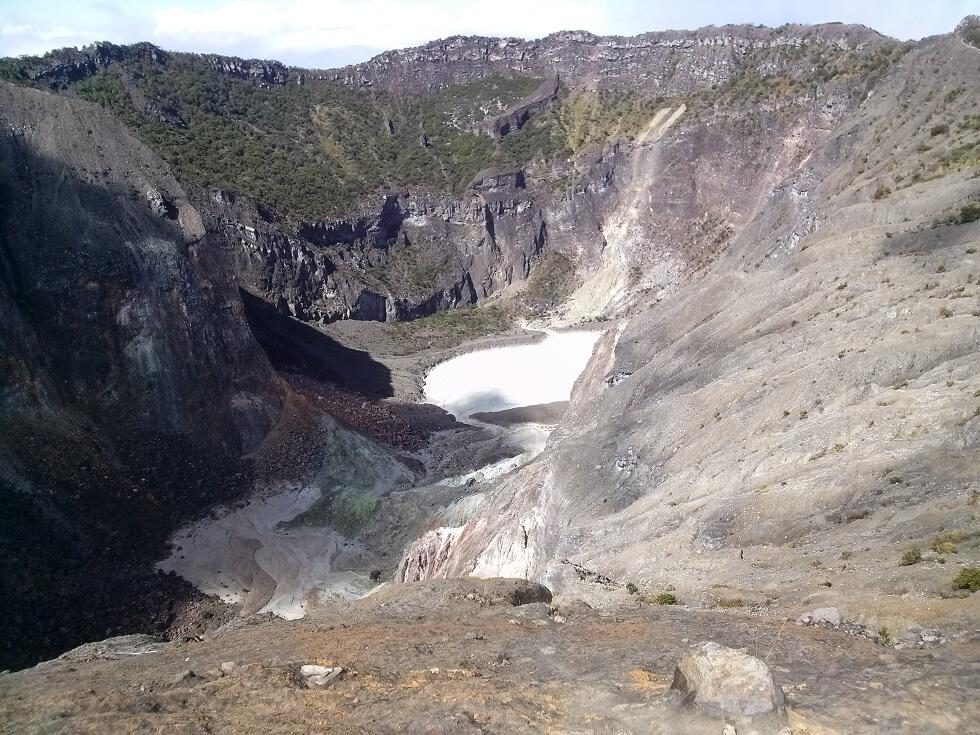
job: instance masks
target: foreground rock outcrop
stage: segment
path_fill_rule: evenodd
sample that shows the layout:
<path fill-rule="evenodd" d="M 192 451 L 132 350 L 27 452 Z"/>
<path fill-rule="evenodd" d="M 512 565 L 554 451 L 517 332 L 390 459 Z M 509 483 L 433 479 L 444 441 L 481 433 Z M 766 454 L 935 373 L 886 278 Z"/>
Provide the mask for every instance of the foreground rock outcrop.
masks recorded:
<path fill-rule="evenodd" d="M 785 696 L 766 664 L 757 658 L 713 642 L 705 642 L 687 653 L 678 663 L 670 688 L 680 693 L 685 700 L 707 714 L 731 716 L 781 715 L 784 710 Z"/>

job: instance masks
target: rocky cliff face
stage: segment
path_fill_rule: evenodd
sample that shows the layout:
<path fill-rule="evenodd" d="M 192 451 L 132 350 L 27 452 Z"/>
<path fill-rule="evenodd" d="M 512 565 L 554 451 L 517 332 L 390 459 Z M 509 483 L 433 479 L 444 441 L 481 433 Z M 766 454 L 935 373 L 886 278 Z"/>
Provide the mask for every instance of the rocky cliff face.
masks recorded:
<path fill-rule="evenodd" d="M 305 321 L 326 323 L 341 319 L 388 321 L 413 319 L 474 302 L 528 276 L 532 263 L 547 241 L 547 226 L 521 171 L 486 170 L 478 174 L 460 197 L 423 191 L 407 191 L 384 196 L 377 210 L 339 220 L 324 220 L 291 225 L 248 199 L 223 190 L 201 193 L 201 208 L 213 217 L 235 255 L 236 272 L 245 287 L 287 313 Z"/>
<path fill-rule="evenodd" d="M 386 52 L 369 61 L 334 72 L 334 77 L 348 84 L 383 88 L 398 93 L 428 91 L 464 83 L 491 73 L 519 71 L 539 76 L 558 73 L 571 85 L 612 84 L 643 88 L 671 97 L 723 82 L 739 71 L 748 58 L 767 51 L 818 46 L 845 52 L 862 51 L 891 42 L 867 27 L 841 24 L 827 24 L 818 26 L 785 25 L 777 29 L 747 25 L 711 26 L 692 31 L 651 32 L 631 37 L 599 36 L 586 32 L 559 32 L 538 40 L 456 36 L 413 48 Z M 773 58 L 760 68 L 765 73 L 775 73 L 794 66 L 787 58 Z"/>
<path fill-rule="evenodd" d="M 566 97 L 588 89 L 619 90 L 627 85 L 632 92 L 663 100 L 634 134 L 612 138 L 565 161 L 541 155 L 516 171 L 520 183 L 496 182 L 491 193 L 471 185 L 462 197 L 427 194 L 407 197 L 404 221 L 422 224 L 421 238 L 440 240 L 460 251 L 442 278 L 439 289 L 420 304 L 397 292 L 384 296 L 386 319 L 412 318 L 483 297 L 526 277 L 541 247 L 562 251 L 583 264 L 587 291 L 602 294 L 591 303 L 578 302 L 579 317 L 620 312 L 633 292 L 671 289 L 685 275 L 710 263 L 736 230 L 764 205 L 769 192 L 830 128 L 859 103 L 869 80 L 901 55 L 895 43 L 863 27 L 830 26 L 763 29 L 741 26 L 616 38 L 564 32 L 533 43 L 512 39 L 454 38 L 413 49 L 391 52 L 333 75 L 336 80 L 397 99 L 404 94 L 429 94 L 501 73 L 551 77 L 523 100 L 482 122 L 477 128 L 498 137 L 519 129 L 531 118 L 560 105 L 558 77 L 566 83 Z M 343 316 L 380 318 L 380 294 L 370 288 L 353 299 L 343 296 Z M 667 152 L 650 150 L 660 136 L 681 119 L 688 140 Z M 770 81 L 743 91 L 745 80 L 794 80 L 787 91 L 774 92 Z M 368 227 L 385 233 L 379 216 Z"/>
<path fill-rule="evenodd" d="M 103 110 L 87 103 L 0 83 L 0 316 L 0 493 L 5 511 L 0 526 L 4 659 L 15 663 L 26 649 L 37 655 L 104 632 L 105 625 L 133 625 L 131 604 L 118 590 L 127 583 L 137 590 L 140 563 L 158 553 L 171 527 L 216 500 L 234 497 L 248 487 L 249 468 L 241 458 L 259 444 L 279 414 L 284 392 L 247 327 L 225 253 L 167 167 Z"/>
<path fill-rule="evenodd" d="M 712 258 L 819 133 L 859 104 L 870 83 L 902 55 L 897 43 L 861 26 L 831 25 L 772 29 L 739 26 L 647 34 L 626 38 L 562 32 L 537 41 L 458 37 L 381 55 L 363 64 L 335 71 L 302 71 L 271 62 L 167 53 L 146 44 L 125 47 L 103 44 L 10 63 L 6 75 L 17 82 L 60 89 L 105 103 L 203 190 L 197 204 L 223 225 L 228 242 L 238 242 L 237 268 L 243 286 L 300 319 L 323 322 L 346 318 L 378 320 L 408 319 L 473 302 L 525 278 L 543 247 L 563 251 L 591 270 L 600 251 L 616 252 L 599 278 L 616 298 L 587 306 L 594 313 L 617 308 L 640 276 L 643 288 L 665 288 Z M 258 129 L 273 131 L 262 139 L 264 168 L 282 165 L 282 177 L 321 159 L 332 163 L 273 195 L 271 185 L 230 194 L 214 192 L 216 182 L 257 178 L 234 174 L 231 161 L 257 141 Z M 652 183 L 649 146 L 680 119 L 690 135 L 686 150 L 675 149 Z M 185 93 L 187 70 L 213 84 L 212 97 L 225 116 L 206 117 L 197 98 Z M 226 145 L 215 131 L 240 114 L 246 134 L 231 157 L 213 154 Z M 272 94 L 289 113 L 284 119 L 258 119 L 266 108 L 241 102 Z M 666 227 L 636 205 L 650 185 L 653 205 L 665 204 Z M 654 247 L 661 253 L 655 273 L 645 272 L 634 250 Z M 345 181 L 345 204 L 317 183 L 335 176 Z M 340 206 L 345 213 L 327 218 L 305 216 Z M 692 176 L 685 166 L 694 156 L 706 167 Z M 753 172 L 746 186 L 730 187 L 746 169 Z M 693 228 L 703 234 L 695 244 L 681 236 Z M 490 168 L 509 174 L 505 177 L 483 175 Z M 720 112 L 729 124 L 711 125 Z"/>

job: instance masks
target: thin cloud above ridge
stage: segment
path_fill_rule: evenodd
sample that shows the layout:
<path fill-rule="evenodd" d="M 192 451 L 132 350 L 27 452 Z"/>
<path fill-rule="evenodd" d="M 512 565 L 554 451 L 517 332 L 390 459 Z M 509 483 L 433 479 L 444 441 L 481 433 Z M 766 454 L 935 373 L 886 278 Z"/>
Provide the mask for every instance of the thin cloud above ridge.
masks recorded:
<path fill-rule="evenodd" d="M 489 15 L 481 6 L 438 0 L 426 3 L 424 12 L 412 3 L 395 4 L 380 0 L 357 3 L 346 3 L 336 0 L 321 2 L 293 0 L 282 6 L 256 0 L 236 0 L 213 7 L 198 10 L 183 8 L 163 9 L 155 13 L 154 36 L 201 48 L 215 48 L 225 45 L 254 48 L 257 52 L 247 54 L 277 57 L 320 53 L 323 49 L 353 47 L 378 51 L 420 44 L 434 39 L 458 34 L 517 35 L 528 38 L 537 37 L 565 28 L 607 29 L 608 24 L 603 4 L 579 0 L 572 2 L 557 0 L 521 4 L 521 13 L 500 12 Z"/>
<path fill-rule="evenodd" d="M 855 3 L 851 0 L 825 0 L 819 4 L 770 0 L 764 4 L 742 0 L 700 0 L 684 3 L 635 0 L 576 0 L 504 1 L 493 6 L 434 0 L 395 3 L 390 0 L 281 0 L 150 0 L 136 4 L 118 4 L 113 0 L 73 3 L 68 0 L 38 0 L 32 3 L 2 0 L 5 18 L 0 27 L 0 55 L 33 54 L 64 46 L 82 45 L 99 40 L 127 43 L 145 40 L 171 50 L 221 53 L 249 57 L 272 58 L 296 65 L 330 67 L 364 60 L 384 50 L 412 46 L 447 36 L 472 34 L 537 38 L 559 30 L 586 30 L 599 34 L 633 35 L 650 30 L 676 29 L 746 22 L 776 26 L 789 22 L 812 23 L 836 21 L 861 23 L 904 40 L 949 31 L 962 16 L 980 12 L 980 0 L 941 0 L 927 4 L 906 0 Z"/>

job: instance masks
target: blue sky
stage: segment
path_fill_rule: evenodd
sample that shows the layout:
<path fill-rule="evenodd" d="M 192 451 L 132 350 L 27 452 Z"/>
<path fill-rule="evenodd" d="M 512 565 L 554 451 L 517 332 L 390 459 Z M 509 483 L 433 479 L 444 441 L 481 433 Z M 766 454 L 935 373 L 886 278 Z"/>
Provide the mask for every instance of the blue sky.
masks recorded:
<path fill-rule="evenodd" d="M 813 23 L 831 21 L 862 23 L 897 38 L 907 39 L 947 32 L 966 14 L 980 14 L 980 0 L 820 0 L 686 0 L 497 0 L 479 3 L 464 0 L 147 0 L 0 0 L 0 56 L 40 53 L 53 48 L 80 45 L 101 39 L 122 43 L 146 40 L 171 50 L 210 51 L 249 57 L 274 58 L 296 65 L 330 67 L 363 60 L 382 50 L 409 46 L 454 34 L 508 35 L 536 38 L 557 30 L 588 30 L 595 33 L 631 35 L 650 30 L 745 22 L 775 26 L 789 22 Z"/>

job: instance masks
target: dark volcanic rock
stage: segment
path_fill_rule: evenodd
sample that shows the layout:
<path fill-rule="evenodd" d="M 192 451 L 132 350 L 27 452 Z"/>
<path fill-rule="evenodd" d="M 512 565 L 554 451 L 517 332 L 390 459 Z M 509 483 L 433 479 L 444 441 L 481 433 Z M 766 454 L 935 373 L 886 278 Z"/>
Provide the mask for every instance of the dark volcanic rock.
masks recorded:
<path fill-rule="evenodd" d="M 305 321 L 326 323 L 341 319 L 388 321 L 412 319 L 473 302 L 529 275 L 532 261 L 546 244 L 547 232 L 542 213 L 526 185 L 524 171 L 488 169 L 477 175 L 462 195 L 441 194 L 420 190 L 381 195 L 378 207 L 346 218 L 290 224 L 243 196 L 220 190 L 195 194 L 194 203 L 234 256 L 235 269 L 243 286 L 284 312 Z"/>
<path fill-rule="evenodd" d="M 0 597 L 4 662 L 15 665 L 128 626 L 150 631 L 166 625 L 165 617 L 139 622 L 120 607 L 153 608 L 139 599 L 156 585 L 143 563 L 160 552 L 167 534 L 181 519 L 218 500 L 235 497 L 249 487 L 251 470 L 241 457 L 260 443 L 277 417 L 284 392 L 244 320 L 242 306 L 219 240 L 211 235 L 166 166 L 99 107 L 0 82 L 0 323 L 0 501 L 5 509 L 0 522 Z"/>
<path fill-rule="evenodd" d="M 214 69 L 223 74 L 244 79 L 248 79 L 264 85 L 279 85 L 286 84 L 290 78 L 289 70 L 282 63 L 274 61 L 250 60 L 233 57 L 209 54 L 204 56 Z M 303 84 L 303 78 L 300 74 L 296 83 Z"/>
<path fill-rule="evenodd" d="M 544 81 L 532 94 L 506 110 L 502 113 L 489 119 L 485 124 L 485 130 L 491 135 L 499 138 L 521 128 L 533 114 L 545 107 L 557 96 L 559 88 L 559 79 L 557 75 Z"/>

